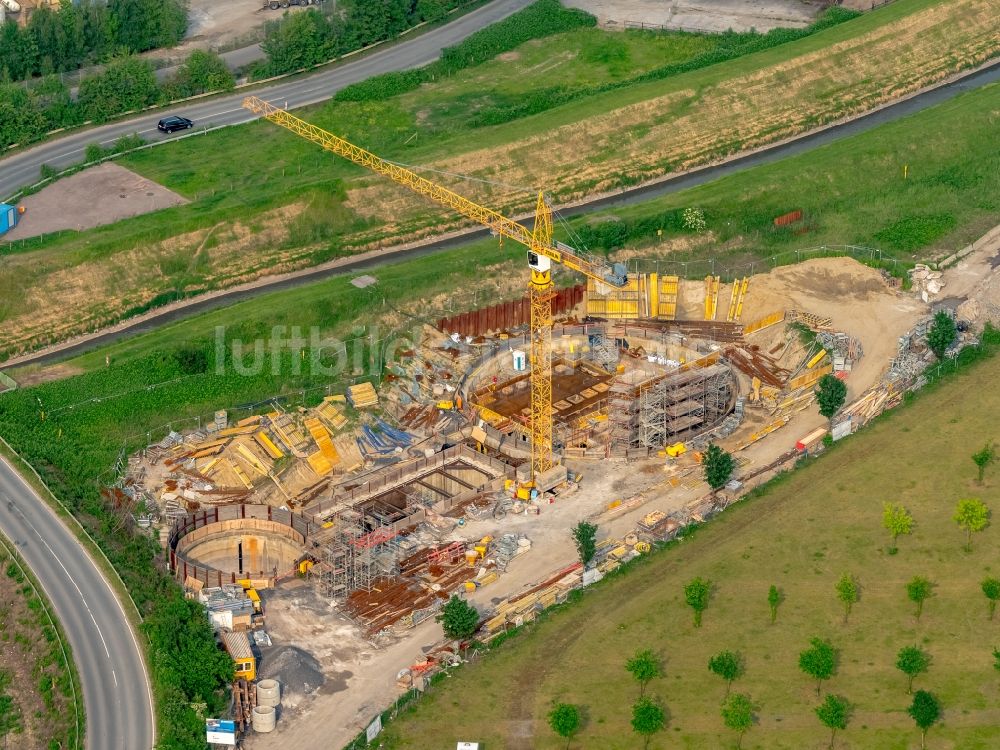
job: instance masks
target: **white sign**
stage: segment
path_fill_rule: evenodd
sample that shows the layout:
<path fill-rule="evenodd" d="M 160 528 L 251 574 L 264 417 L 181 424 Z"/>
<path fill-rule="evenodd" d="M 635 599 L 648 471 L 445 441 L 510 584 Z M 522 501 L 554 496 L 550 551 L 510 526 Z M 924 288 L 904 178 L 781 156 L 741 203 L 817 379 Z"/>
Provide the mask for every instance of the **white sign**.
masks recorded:
<path fill-rule="evenodd" d="M 458 742 L 457 746 L 457 750 L 479 750 L 479 743 L 469 742 Z"/>
<path fill-rule="evenodd" d="M 379 714 L 366 729 L 366 738 L 368 742 L 373 741 L 377 735 L 381 732 L 382 728 L 381 717 Z"/>
<path fill-rule="evenodd" d="M 206 719 L 206 742 L 210 744 L 219 744 L 232 746 L 236 746 L 235 726 L 235 722 L 231 720 Z"/>

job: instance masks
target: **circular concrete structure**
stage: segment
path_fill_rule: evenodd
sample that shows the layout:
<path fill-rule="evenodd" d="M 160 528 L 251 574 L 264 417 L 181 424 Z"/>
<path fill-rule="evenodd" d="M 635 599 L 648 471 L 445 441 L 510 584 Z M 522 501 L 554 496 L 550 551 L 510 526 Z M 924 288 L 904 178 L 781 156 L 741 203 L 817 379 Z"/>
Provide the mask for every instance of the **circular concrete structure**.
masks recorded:
<path fill-rule="evenodd" d="M 296 563 L 305 552 L 305 539 L 310 524 L 298 515 L 264 506 L 240 505 L 223 507 L 186 516 L 176 522 L 169 538 L 171 566 L 180 578 L 194 577 L 212 586 L 247 578 L 272 580 L 294 573 Z"/>

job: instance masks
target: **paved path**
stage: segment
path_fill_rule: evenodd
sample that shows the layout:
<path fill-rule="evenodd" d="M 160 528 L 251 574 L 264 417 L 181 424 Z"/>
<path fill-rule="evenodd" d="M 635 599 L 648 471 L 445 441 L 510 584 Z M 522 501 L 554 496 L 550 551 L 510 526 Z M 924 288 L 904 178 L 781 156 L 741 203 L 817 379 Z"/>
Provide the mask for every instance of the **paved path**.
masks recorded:
<path fill-rule="evenodd" d="M 49 507 L 7 462 L 0 456 L 0 529 L 15 545 L 41 584 L 67 637 L 81 678 L 86 715 L 86 747 L 90 750 L 145 750 L 153 747 L 153 711 L 148 679 L 141 650 L 133 635 L 121 605 L 100 571 L 73 535 Z"/>
<path fill-rule="evenodd" d="M 346 63 L 254 90 L 255 95 L 290 108 L 300 107 L 324 101 L 346 86 L 378 74 L 423 66 L 437 59 L 443 47 L 455 45 L 475 32 L 529 5 L 532 0 L 495 0 L 481 8 L 463 15 L 446 25 Z M 43 163 L 55 168 L 64 168 L 81 161 L 87 145 L 93 143 L 109 146 L 121 136 L 137 133 L 147 140 L 162 140 L 170 137 L 157 132 L 156 125 L 165 112 L 158 110 L 152 113 L 90 129 L 72 132 L 63 137 L 48 141 L 0 160 L 0 197 L 9 197 L 25 186 L 38 182 Z M 240 93 L 177 105 L 169 111 L 191 118 L 199 127 L 241 123 L 256 119 L 255 115 L 240 106 L 245 94 Z"/>

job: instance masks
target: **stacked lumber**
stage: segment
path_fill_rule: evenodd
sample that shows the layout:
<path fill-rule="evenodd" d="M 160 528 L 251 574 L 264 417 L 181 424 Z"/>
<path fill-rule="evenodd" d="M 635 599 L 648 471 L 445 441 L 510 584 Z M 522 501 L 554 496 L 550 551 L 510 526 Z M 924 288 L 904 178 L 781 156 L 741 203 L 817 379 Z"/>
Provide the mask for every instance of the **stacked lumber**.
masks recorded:
<path fill-rule="evenodd" d="M 518 626 L 533 619 L 537 613 L 552 605 L 564 601 L 568 592 L 579 585 L 582 579 L 582 564 L 576 563 L 556 573 L 541 583 L 525 592 L 504 600 L 497 605 L 494 615 L 485 622 L 484 627 L 488 637 L 504 631 L 510 626 Z"/>
<path fill-rule="evenodd" d="M 378 396 L 372 384 L 368 382 L 364 382 L 348 388 L 347 399 L 352 406 L 356 408 L 364 408 L 378 406 Z"/>
<path fill-rule="evenodd" d="M 338 431 L 347 425 L 347 418 L 344 414 L 343 409 L 336 401 L 344 397 L 331 396 L 324 399 L 323 403 L 314 410 L 318 417 L 334 431 Z"/>

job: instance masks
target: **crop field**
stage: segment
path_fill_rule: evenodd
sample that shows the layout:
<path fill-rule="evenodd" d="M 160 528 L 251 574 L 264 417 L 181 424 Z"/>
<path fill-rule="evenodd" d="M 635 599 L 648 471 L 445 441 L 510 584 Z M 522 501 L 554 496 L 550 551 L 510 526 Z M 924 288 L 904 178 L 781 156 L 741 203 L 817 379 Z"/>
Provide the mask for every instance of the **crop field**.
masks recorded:
<path fill-rule="evenodd" d="M 1000 397 L 993 387 L 995 360 L 970 367 L 769 488 L 763 495 L 736 505 L 686 539 L 639 561 L 633 569 L 584 591 L 580 601 L 559 609 L 437 685 L 387 729 L 380 741 L 386 749 L 443 747 L 458 740 L 479 741 L 487 748 L 565 748 L 544 720 L 556 701 L 580 705 L 586 721 L 571 747 L 630 750 L 643 745 L 628 723 L 640 689 L 624 665 L 637 650 L 650 648 L 661 662 L 664 675 L 651 681 L 645 692 L 665 708 L 668 723 L 648 747 L 735 748 L 736 734 L 724 728 L 719 708 L 727 685 L 706 667 L 711 656 L 726 649 L 740 654 L 745 668 L 731 690 L 751 696 L 757 720 L 743 740 L 742 748 L 826 749 L 831 736 L 815 716 L 817 682 L 799 671 L 798 658 L 813 637 L 828 639 L 836 651 L 836 673 L 822 684 L 822 694 L 842 695 L 852 704 L 846 731 L 838 732 L 835 747 L 897 749 L 920 747 L 920 735 L 906 709 L 910 704 L 906 676 L 895 667 L 897 651 L 913 644 L 930 654 L 930 669 L 916 677 L 913 688 L 931 691 L 943 706 L 942 721 L 928 731 L 928 748 L 994 748 L 1000 743 L 996 704 L 1000 696 L 1000 678 L 993 652 L 1000 640 L 979 583 L 1000 571 L 1000 530 L 995 521 L 1000 502 L 1000 476 L 994 467 L 979 485 L 970 453 L 996 436 Z M 993 523 L 973 539 L 971 552 L 964 549 L 965 535 L 951 519 L 958 499 L 978 497 L 995 512 Z M 889 554 L 890 538 L 881 525 L 884 502 L 902 503 L 916 520 L 912 534 L 898 539 L 898 554 Z M 700 628 L 693 627 L 691 610 L 684 603 L 683 586 L 697 575 L 712 581 L 712 594 Z M 844 573 L 856 577 L 861 593 L 846 622 L 833 586 Z M 929 579 L 934 587 L 919 620 L 905 587 L 916 575 Z M 774 584 L 782 594 L 775 623 L 770 622 L 768 590 Z"/>
<path fill-rule="evenodd" d="M 640 32 L 616 35 L 585 27 L 525 43 L 492 61 L 444 75 L 399 95 L 360 101 L 333 101 L 303 115 L 398 161 L 477 176 L 481 183 L 460 183 L 440 173 L 435 177 L 511 213 L 529 205 L 528 193 L 508 187 L 541 185 L 561 199 L 627 184 L 779 138 L 915 88 L 996 53 L 997 18 L 985 0 L 958 0 L 962 7 L 929 0 L 901 0 L 875 12 L 804 36 L 722 35 L 718 37 Z M 0 318 L 18 341 L 0 341 L 0 351 L 12 352 L 89 330 L 171 300 L 452 228 L 459 221 L 267 123 L 255 123 L 176 143 L 129 157 L 123 163 L 191 199 L 192 203 L 80 234 L 64 235 L 8 259 L 0 271 L 0 291 L 20 290 L 1 297 Z M 905 57 L 892 52 L 903 43 L 913 47 Z M 236 156 L 253 151 L 253 161 Z"/>

